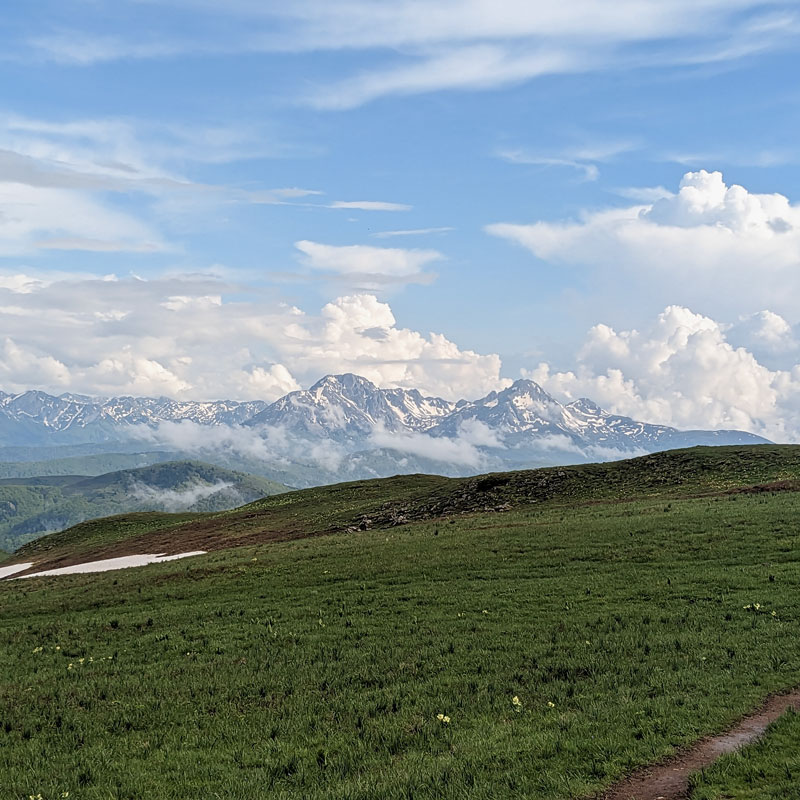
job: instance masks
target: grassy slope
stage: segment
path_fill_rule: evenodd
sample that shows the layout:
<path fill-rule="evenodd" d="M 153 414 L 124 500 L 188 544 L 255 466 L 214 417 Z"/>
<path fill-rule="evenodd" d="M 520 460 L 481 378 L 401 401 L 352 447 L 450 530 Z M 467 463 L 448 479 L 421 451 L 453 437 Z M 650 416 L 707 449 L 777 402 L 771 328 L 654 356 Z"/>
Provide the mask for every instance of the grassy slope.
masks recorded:
<path fill-rule="evenodd" d="M 172 552 L 209 549 L 338 531 L 392 526 L 397 523 L 493 509 L 501 510 L 535 504 L 537 508 L 592 502 L 612 502 L 633 497 L 658 497 L 669 498 L 728 491 L 735 487 L 781 483 L 790 488 L 800 487 L 800 446 L 759 446 L 751 447 L 706 447 L 672 451 L 619 462 L 493 474 L 472 478 L 454 479 L 437 476 L 411 475 L 313 488 L 269 497 L 235 510 L 196 518 L 177 527 L 174 515 L 164 515 L 163 533 L 156 517 L 148 517 L 148 531 L 129 530 L 119 524 L 78 526 L 67 534 L 42 538 L 18 550 L 20 559 L 62 559 L 78 551 L 83 555 L 95 548 L 100 556 L 117 554 L 119 542 L 124 542 L 125 552 Z"/>
<path fill-rule="evenodd" d="M 724 757 L 711 768 L 696 776 L 693 782 L 692 800 L 785 800 L 800 796 L 800 715 L 790 712 L 771 725 L 764 739 L 736 754 Z"/>
<path fill-rule="evenodd" d="M 521 796 L 565 800 L 596 789 L 633 767 L 727 724 L 758 703 L 768 692 L 800 683 L 800 599 L 796 590 L 800 492 L 767 492 L 680 500 L 650 499 L 568 508 L 557 500 L 502 514 L 476 514 L 379 530 L 243 547 L 179 562 L 108 574 L 0 583 L 0 769 L 9 798 L 75 796 L 83 800 L 220 796 L 227 798 L 488 798 Z M 332 510 L 342 518 L 368 501 L 369 483 Z M 763 482 L 776 468 L 744 464 L 747 482 Z M 725 472 L 708 478 L 707 484 L 727 484 Z M 425 488 L 439 497 L 445 483 Z M 765 613 L 743 610 L 758 601 Z"/>

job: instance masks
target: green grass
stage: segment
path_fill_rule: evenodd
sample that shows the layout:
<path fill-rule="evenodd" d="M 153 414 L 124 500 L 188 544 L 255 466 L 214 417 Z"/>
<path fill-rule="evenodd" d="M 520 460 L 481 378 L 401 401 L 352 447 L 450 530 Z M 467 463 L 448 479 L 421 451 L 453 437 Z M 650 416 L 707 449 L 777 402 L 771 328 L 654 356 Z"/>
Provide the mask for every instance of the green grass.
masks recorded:
<path fill-rule="evenodd" d="M 636 497 L 669 499 L 734 491 L 738 488 L 779 484 L 787 489 L 800 490 L 800 446 L 752 446 L 748 447 L 703 447 L 665 452 L 619 462 L 491 474 L 470 478 L 449 478 L 427 475 L 404 475 L 383 479 L 353 482 L 296 491 L 259 500 L 235 510 L 194 517 L 180 525 L 174 515 L 164 514 L 161 527 L 156 516 L 147 517 L 147 529 L 135 534 L 141 518 L 135 515 L 129 527 L 120 516 L 109 526 L 91 524 L 91 541 L 108 546 L 124 540 L 132 552 L 173 552 L 208 549 L 342 531 L 388 527 L 401 523 L 476 512 L 489 509 L 570 507 L 592 503 L 614 503 Z M 82 547 L 88 530 L 80 525 L 65 535 L 42 538 L 18 549 L 20 559 L 58 558 L 70 554 L 79 541 Z"/>
<path fill-rule="evenodd" d="M 765 738 L 735 754 L 726 756 L 693 780 L 692 800 L 789 800 L 800 796 L 800 715 L 789 711 L 768 729 Z"/>
<path fill-rule="evenodd" d="M 569 508 L 555 500 L 502 514 L 475 514 L 381 529 L 233 548 L 189 560 L 108 574 L 0 582 L 0 773 L 4 799 L 56 798 L 66 791 L 79 800 L 211 798 L 469 798 L 527 797 L 566 800 L 595 790 L 634 768 L 727 725 L 759 703 L 770 692 L 800 683 L 800 597 L 797 592 L 800 493 L 765 493 L 692 499 L 650 499 Z M 345 494 L 330 513 L 343 519 L 369 502 L 369 485 Z M 327 514 L 287 494 L 275 500 L 307 521 Z M 394 485 L 401 506 L 420 488 L 409 479 Z M 444 491 L 445 485 L 428 485 L 426 497 Z M 766 474 L 753 466 L 746 479 Z M 743 609 L 757 601 L 764 613 Z"/>

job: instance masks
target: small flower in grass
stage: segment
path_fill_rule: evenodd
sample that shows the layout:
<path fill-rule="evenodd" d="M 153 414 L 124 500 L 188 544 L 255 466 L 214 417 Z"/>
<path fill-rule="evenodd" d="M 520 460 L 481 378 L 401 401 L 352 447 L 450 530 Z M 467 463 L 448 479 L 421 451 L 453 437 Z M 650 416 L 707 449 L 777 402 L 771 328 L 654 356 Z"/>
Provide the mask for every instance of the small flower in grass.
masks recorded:
<path fill-rule="evenodd" d="M 34 655 L 43 651 L 43 647 L 41 646 L 37 647 L 32 651 Z"/>
<path fill-rule="evenodd" d="M 514 696 L 511 701 L 515 712 L 520 713 L 523 707 L 523 703 L 518 696 Z"/>
<path fill-rule="evenodd" d="M 58 646 L 58 644 L 55 648 L 56 651 L 60 651 L 61 650 L 61 646 Z"/>
<path fill-rule="evenodd" d="M 548 701 L 547 705 L 549 709 L 550 708 L 555 708 L 555 703 L 551 701 Z"/>
<path fill-rule="evenodd" d="M 443 724 L 449 724 L 451 720 L 450 717 L 442 713 L 438 713 L 440 714 L 437 714 L 437 719 Z"/>
<path fill-rule="evenodd" d="M 68 666 L 68 670 L 72 670 L 74 666 L 73 663 L 69 663 Z"/>

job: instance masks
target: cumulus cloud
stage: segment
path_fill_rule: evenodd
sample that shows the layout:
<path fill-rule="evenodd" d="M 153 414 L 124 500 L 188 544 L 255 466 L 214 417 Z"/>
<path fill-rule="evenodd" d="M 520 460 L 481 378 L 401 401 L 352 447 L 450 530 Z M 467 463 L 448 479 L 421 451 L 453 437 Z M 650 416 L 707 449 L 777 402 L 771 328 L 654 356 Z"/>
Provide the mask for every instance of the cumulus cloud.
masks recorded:
<path fill-rule="evenodd" d="M 328 373 L 351 372 L 362 374 L 380 386 L 415 388 L 444 397 L 478 396 L 505 384 L 499 377 L 500 357 L 463 350 L 440 333 L 422 333 L 398 325 L 389 305 L 370 294 L 344 295 L 312 314 L 285 303 L 258 298 L 242 300 L 242 287 L 210 276 L 178 276 L 153 280 L 51 276 L 48 280 L 13 272 L 0 279 L 0 386 L 6 391 L 21 391 L 30 388 L 104 395 L 160 395 L 198 399 L 232 398 L 273 400 Z"/>
<path fill-rule="evenodd" d="M 759 361 L 747 347 L 733 345 L 727 336 L 733 327 L 679 306 L 670 306 L 647 329 L 619 331 L 600 323 L 590 330 L 577 358 L 577 367 L 570 371 L 556 371 L 546 362 L 525 373 L 548 390 L 571 399 L 587 396 L 613 412 L 652 422 L 684 428 L 736 428 L 758 433 L 777 441 L 800 441 L 800 364 L 788 369 L 772 370 Z M 772 332 L 785 330 L 775 315 L 762 316 Z"/>
<path fill-rule="evenodd" d="M 488 232 L 522 245 L 542 260 L 557 264 L 585 266 L 598 271 L 606 284 L 615 279 L 618 283 L 606 289 L 626 291 L 622 281 L 668 289 L 670 296 L 683 302 L 703 303 L 705 307 L 732 310 L 731 301 L 776 309 L 787 310 L 800 299 L 800 207 L 781 194 L 754 194 L 741 186 L 725 184 L 721 173 L 702 171 L 685 173 L 677 193 L 656 194 L 651 201 L 639 205 L 587 213 L 577 222 L 536 222 L 532 224 L 499 223 L 488 226 Z"/>

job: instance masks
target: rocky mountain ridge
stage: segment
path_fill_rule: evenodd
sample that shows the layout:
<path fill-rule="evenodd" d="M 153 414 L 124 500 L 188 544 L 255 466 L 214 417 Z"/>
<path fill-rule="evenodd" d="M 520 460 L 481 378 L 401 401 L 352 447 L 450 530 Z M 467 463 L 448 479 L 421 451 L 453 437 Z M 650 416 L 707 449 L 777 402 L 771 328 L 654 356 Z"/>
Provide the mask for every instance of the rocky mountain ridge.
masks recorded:
<path fill-rule="evenodd" d="M 605 411 L 586 397 L 562 404 L 532 380 L 517 380 L 512 386 L 474 401 L 452 402 L 411 389 L 383 389 L 357 374 L 327 375 L 307 390 L 294 391 L 274 402 L 229 400 L 197 402 L 135 397 L 94 398 L 68 393 L 57 397 L 35 390 L 16 395 L 0 393 L 0 460 L 36 459 L 39 449 L 58 459 L 60 451 L 88 453 L 149 453 L 147 463 L 158 460 L 157 450 L 169 451 L 171 458 L 200 458 L 224 467 L 255 473 L 295 487 L 413 472 L 465 475 L 483 471 L 612 460 L 650 452 L 697 445 L 758 444 L 767 440 L 743 431 L 682 431 L 668 426 L 646 423 Z"/>

